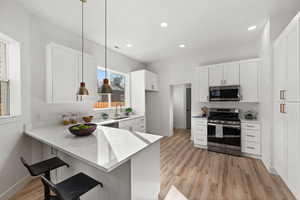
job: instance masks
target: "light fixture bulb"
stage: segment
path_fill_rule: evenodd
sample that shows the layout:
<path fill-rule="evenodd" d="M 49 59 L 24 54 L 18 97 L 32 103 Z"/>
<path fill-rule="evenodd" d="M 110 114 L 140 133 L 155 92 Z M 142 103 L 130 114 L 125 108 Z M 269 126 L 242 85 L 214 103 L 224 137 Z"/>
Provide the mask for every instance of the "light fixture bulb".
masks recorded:
<path fill-rule="evenodd" d="M 256 26 L 250 26 L 248 29 L 248 31 L 251 31 L 256 29 L 258 27 Z"/>
<path fill-rule="evenodd" d="M 130 48 L 130 47 L 134 46 L 131 44 L 127 44 L 126 46 Z"/>
<path fill-rule="evenodd" d="M 181 48 L 185 48 L 185 45 L 184 44 L 180 44 L 179 47 Z"/>
<path fill-rule="evenodd" d="M 159 25 L 163 28 L 164 28 L 168 27 L 168 23 L 164 22 L 163 22 Z"/>

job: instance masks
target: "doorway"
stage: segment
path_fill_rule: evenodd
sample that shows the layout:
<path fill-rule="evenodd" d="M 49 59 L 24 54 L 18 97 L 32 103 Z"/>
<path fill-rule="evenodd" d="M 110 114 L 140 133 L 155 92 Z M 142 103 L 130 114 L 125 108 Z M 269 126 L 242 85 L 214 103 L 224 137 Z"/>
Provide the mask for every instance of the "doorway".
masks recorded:
<path fill-rule="evenodd" d="M 172 107 L 173 113 L 172 111 L 173 117 L 173 128 L 176 129 L 185 129 L 190 130 L 191 128 L 191 84 L 181 84 L 179 85 L 173 85 L 172 88 Z"/>

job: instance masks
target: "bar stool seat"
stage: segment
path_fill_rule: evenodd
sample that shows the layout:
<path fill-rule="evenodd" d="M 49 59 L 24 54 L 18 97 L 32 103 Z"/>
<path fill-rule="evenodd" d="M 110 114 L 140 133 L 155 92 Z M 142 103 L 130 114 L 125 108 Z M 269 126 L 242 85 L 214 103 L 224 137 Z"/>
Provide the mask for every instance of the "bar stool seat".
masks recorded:
<path fill-rule="evenodd" d="M 99 186 L 103 187 L 102 183 L 90 177 L 83 173 L 79 173 L 57 184 L 54 184 L 43 176 L 41 176 L 43 184 L 46 185 L 57 195 L 53 200 L 79 200 L 81 196 L 89 191 L 95 187 L 99 185 Z"/>
<path fill-rule="evenodd" d="M 28 170 L 32 177 L 33 176 L 38 176 L 43 175 L 49 180 L 51 180 L 50 173 L 52 170 L 65 166 L 69 167 L 69 165 L 57 157 L 56 157 L 46 160 L 30 165 L 29 165 L 23 157 L 20 158 L 20 159 L 23 164 Z M 56 200 L 51 197 L 49 187 L 44 187 L 44 199 L 47 200 Z"/>
<path fill-rule="evenodd" d="M 55 169 L 59 168 L 63 166 L 65 166 L 69 167 L 69 165 L 57 157 L 55 157 L 50 159 L 34 164 L 29 166 L 30 172 L 32 176 L 38 176 L 46 173 Z"/>

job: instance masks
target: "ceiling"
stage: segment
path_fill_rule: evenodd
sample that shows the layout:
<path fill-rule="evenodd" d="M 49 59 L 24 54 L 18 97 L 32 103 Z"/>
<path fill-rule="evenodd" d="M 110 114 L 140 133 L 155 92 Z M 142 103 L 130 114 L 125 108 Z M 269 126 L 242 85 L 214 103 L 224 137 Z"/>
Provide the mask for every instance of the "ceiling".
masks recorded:
<path fill-rule="evenodd" d="M 143 62 L 148 63 L 185 54 L 208 51 L 237 49 L 238 48 L 253 44 L 258 42 L 259 34 L 262 27 L 265 22 L 270 15 L 275 15 L 300 8 L 300 0 L 108 0 L 108 10 L 109 14 L 108 31 L 109 35 L 108 42 L 110 48 L 114 48 L 117 44 L 121 49 L 114 49 L 124 54 Z M 37 0 L 17 0 L 33 13 L 67 29 L 80 34 L 80 0 L 53 0 L 49 1 Z M 85 30 L 87 38 L 101 44 L 104 44 L 104 0 L 88 0 L 86 7 Z M 246 29 L 253 25 L 258 25 L 257 29 L 251 32 Z M 160 22 L 168 22 L 168 28 L 160 28 Z M 179 44 L 185 44 L 186 48 L 179 48 Z M 130 48 L 126 46 L 128 43 L 133 44 Z"/>

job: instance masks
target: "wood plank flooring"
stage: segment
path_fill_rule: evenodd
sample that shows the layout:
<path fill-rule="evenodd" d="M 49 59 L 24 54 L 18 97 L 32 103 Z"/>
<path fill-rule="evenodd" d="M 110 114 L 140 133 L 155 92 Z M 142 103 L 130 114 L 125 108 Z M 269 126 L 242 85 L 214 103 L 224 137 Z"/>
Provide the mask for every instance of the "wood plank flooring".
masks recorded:
<path fill-rule="evenodd" d="M 295 199 L 288 189 L 278 176 L 271 175 L 264 166 L 261 161 L 255 159 L 236 157 L 210 152 L 196 148 L 194 148 L 190 140 L 190 134 L 183 130 L 176 130 L 174 136 L 168 138 L 164 138 L 161 143 L 161 190 L 160 199 L 163 199 L 173 184 L 178 190 L 190 200 L 281 200 L 293 200 Z M 43 189 L 40 180 L 36 179 L 29 183 L 26 187 L 10 200 L 43 200 Z"/>

